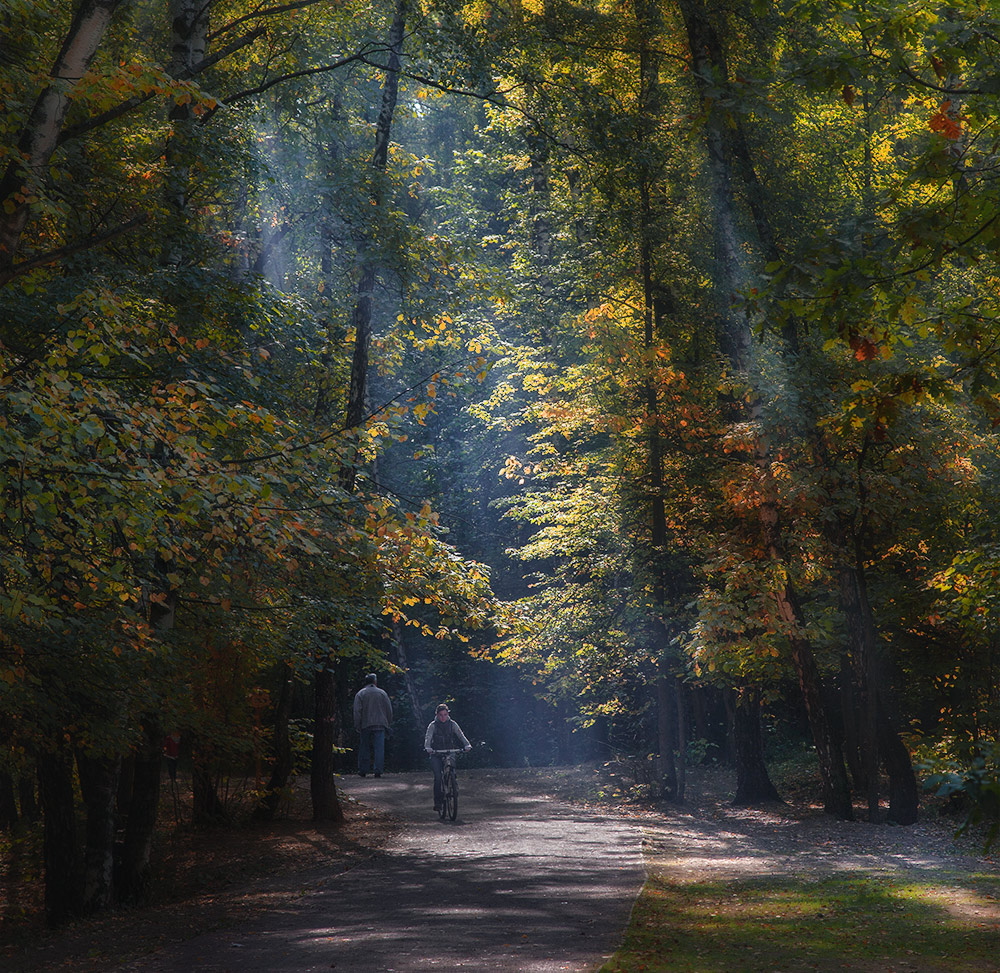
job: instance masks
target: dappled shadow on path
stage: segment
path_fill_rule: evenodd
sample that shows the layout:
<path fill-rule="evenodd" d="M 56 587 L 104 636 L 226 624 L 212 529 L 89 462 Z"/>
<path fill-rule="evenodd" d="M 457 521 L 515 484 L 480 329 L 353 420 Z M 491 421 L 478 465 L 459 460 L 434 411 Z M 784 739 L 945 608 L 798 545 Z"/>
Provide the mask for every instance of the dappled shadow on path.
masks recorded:
<path fill-rule="evenodd" d="M 906 827 L 843 821 L 816 811 L 805 811 L 777 804 L 757 809 L 735 808 L 718 802 L 671 809 L 644 822 L 646 852 L 655 855 L 662 866 L 671 864 L 686 876 L 716 877 L 758 875 L 770 872 L 824 875 L 862 871 L 871 873 L 903 871 L 931 874 L 942 870 L 970 868 L 982 860 L 974 847 L 956 845 L 951 832 L 935 823 L 921 823 Z"/>
<path fill-rule="evenodd" d="M 423 775 L 401 775 L 374 782 L 346 782 L 350 794 L 410 819 L 399 847 L 348 873 L 325 880 L 294 903 L 271 910 L 262 922 L 194 939 L 156 957 L 121 969 L 139 973 L 177 973 L 182 970 L 299 971 L 334 969 L 354 973 L 453 969 L 534 973 L 561 970 L 588 970 L 614 949 L 643 878 L 637 828 L 614 817 L 590 813 L 485 781 L 465 778 L 458 822 L 440 822 L 427 805 L 429 789 Z"/>

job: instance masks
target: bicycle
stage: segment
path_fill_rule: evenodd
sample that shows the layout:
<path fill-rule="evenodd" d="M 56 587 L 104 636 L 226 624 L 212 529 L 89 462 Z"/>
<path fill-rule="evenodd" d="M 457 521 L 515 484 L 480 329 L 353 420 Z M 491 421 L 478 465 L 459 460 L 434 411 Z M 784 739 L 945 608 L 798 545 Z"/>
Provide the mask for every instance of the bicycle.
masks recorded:
<path fill-rule="evenodd" d="M 458 792 L 455 753 L 462 752 L 462 749 L 449 749 L 445 750 L 432 750 L 433 754 L 444 755 L 442 770 L 443 798 L 439 811 L 440 818 L 443 822 L 446 817 L 452 821 L 456 820 L 458 807 Z"/>

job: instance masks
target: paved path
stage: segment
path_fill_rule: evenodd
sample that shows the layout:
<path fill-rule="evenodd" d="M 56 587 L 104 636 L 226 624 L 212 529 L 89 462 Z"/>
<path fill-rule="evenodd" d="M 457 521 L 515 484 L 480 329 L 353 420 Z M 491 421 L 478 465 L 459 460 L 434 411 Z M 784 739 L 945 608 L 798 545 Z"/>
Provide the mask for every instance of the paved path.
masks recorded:
<path fill-rule="evenodd" d="M 522 790 L 497 775 L 460 769 L 460 803 L 458 821 L 442 823 L 431 809 L 429 772 L 344 780 L 344 789 L 351 798 L 387 809 L 408 823 L 392 848 L 348 872 L 313 883 L 291 907 L 275 910 L 247 926 L 215 931 L 119 969 L 119 973 L 186 973 L 191 970 L 284 973 L 333 970 L 342 973 L 417 973 L 424 970 L 505 971 L 512 973 L 582 972 L 594 970 L 615 950 L 644 877 L 639 828 L 621 819 L 567 805 Z"/>

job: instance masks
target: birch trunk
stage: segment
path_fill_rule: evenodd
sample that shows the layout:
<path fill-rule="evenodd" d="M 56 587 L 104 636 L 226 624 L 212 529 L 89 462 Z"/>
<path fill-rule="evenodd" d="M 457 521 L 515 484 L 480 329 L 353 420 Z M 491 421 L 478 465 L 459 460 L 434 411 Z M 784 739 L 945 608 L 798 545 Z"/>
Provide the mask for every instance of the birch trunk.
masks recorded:
<path fill-rule="evenodd" d="M 125 0 L 82 0 L 76 10 L 70 27 L 50 74 L 50 82 L 37 98 L 18 142 L 19 159 L 15 158 L 8 165 L 0 184 L 0 284 L 6 271 L 12 266 L 30 215 L 30 205 L 27 201 L 33 185 L 44 181 L 44 172 L 57 146 L 60 132 L 63 126 L 73 90 L 88 70 L 114 14 Z"/>

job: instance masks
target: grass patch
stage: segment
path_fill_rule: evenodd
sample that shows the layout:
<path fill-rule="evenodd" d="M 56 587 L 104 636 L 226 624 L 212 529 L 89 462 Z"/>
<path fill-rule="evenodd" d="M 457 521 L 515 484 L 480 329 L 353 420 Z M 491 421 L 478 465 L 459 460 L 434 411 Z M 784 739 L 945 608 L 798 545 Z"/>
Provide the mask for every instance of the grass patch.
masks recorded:
<path fill-rule="evenodd" d="M 993 875 L 964 876 L 916 882 L 854 873 L 850 876 L 805 880 L 756 880 L 676 884 L 655 876 L 648 881 L 634 909 L 623 946 L 599 973 L 637 973 L 644 970 L 677 973 L 797 973 L 801 971 L 948 971 L 952 973 L 981 973 L 998 970 L 997 881 Z M 979 915 L 980 908 L 992 911 L 988 919 Z"/>

